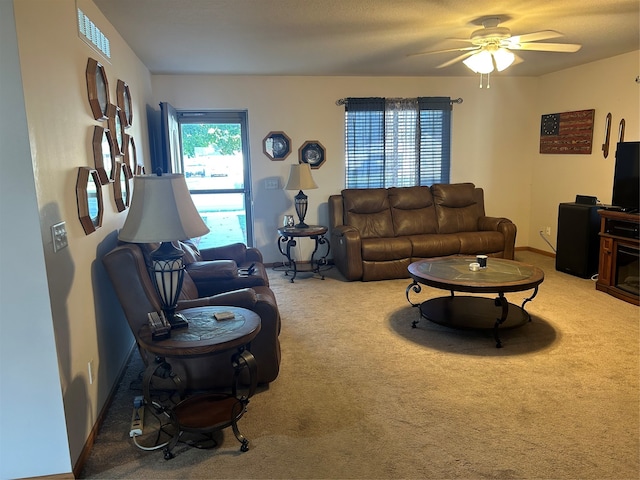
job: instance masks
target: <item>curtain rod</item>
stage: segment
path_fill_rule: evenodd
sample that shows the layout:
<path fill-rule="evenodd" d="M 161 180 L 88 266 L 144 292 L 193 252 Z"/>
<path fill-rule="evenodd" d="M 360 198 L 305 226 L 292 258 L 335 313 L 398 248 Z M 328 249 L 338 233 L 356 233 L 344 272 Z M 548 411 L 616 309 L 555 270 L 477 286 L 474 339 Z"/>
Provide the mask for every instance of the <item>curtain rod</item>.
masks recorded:
<path fill-rule="evenodd" d="M 459 97 L 455 99 L 450 100 L 450 104 L 459 104 L 463 103 L 463 99 Z M 347 99 L 346 98 L 343 98 L 336 100 L 335 104 L 339 106 L 343 105 L 346 103 Z"/>

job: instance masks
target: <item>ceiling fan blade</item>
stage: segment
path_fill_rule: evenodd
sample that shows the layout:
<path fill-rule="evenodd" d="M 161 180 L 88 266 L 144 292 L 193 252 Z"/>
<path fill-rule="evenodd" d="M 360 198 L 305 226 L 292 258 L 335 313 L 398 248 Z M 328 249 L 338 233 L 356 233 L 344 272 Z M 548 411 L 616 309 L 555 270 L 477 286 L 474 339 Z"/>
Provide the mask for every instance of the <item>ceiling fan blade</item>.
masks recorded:
<path fill-rule="evenodd" d="M 581 49 L 581 44 L 555 43 L 519 43 L 521 44 L 507 46 L 507 48 L 515 50 L 544 51 L 549 52 L 553 52 L 572 53 L 576 52 Z"/>
<path fill-rule="evenodd" d="M 510 43 L 532 42 L 536 41 L 545 40 L 553 38 L 557 38 L 563 36 L 562 34 L 556 31 L 550 30 L 541 31 L 520 35 L 515 35 L 506 40 Z"/>
<path fill-rule="evenodd" d="M 407 54 L 408 57 L 413 56 L 426 55 L 444 53 L 458 51 L 465 51 L 476 50 L 480 48 L 481 47 L 475 46 L 471 46 L 473 47 L 467 47 L 447 49 L 441 50 L 421 52 L 415 53 Z"/>
<path fill-rule="evenodd" d="M 447 67 L 453 64 L 463 60 L 468 57 L 472 55 L 473 55 L 474 51 L 469 51 L 452 59 L 437 66 L 435 67 L 439 69 Z"/>

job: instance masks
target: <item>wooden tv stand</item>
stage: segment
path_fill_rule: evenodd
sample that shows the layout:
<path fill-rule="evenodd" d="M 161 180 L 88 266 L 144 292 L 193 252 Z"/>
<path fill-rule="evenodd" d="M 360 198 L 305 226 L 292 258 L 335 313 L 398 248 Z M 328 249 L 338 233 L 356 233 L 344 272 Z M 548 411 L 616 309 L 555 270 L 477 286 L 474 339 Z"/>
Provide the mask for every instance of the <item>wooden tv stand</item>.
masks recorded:
<path fill-rule="evenodd" d="M 638 294 L 622 288 L 617 284 L 617 269 L 619 265 L 618 257 L 621 246 L 624 251 L 630 251 L 636 254 L 640 251 L 640 241 L 637 236 L 640 223 L 640 215 L 602 209 L 597 212 L 601 216 L 599 262 L 598 279 L 596 283 L 596 289 L 633 304 L 640 305 Z"/>

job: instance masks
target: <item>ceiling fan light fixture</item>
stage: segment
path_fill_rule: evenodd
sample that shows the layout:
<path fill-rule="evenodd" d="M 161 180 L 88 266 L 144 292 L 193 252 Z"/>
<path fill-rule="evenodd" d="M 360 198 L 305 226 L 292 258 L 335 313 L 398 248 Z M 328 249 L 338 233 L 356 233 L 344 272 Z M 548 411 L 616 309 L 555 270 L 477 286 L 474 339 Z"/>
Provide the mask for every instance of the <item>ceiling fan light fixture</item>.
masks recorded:
<path fill-rule="evenodd" d="M 509 50 L 505 48 L 499 48 L 492 52 L 492 54 L 498 71 L 502 71 L 509 67 L 513 63 L 515 59 L 514 53 Z"/>
<path fill-rule="evenodd" d="M 486 74 L 490 73 L 494 70 L 494 66 L 491 53 L 487 50 L 484 49 L 476 53 L 475 53 L 462 62 L 475 73 Z"/>

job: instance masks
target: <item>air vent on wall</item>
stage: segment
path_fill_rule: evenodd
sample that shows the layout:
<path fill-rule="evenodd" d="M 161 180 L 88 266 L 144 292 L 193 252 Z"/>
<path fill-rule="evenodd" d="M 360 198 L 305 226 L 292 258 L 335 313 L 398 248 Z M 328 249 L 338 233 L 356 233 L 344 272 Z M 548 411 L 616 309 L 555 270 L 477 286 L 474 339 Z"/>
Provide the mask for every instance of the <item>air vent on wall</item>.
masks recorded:
<path fill-rule="evenodd" d="M 109 40 L 81 9 L 77 8 L 78 24 L 78 28 L 80 37 L 103 54 L 106 58 L 111 59 L 110 44 Z"/>

